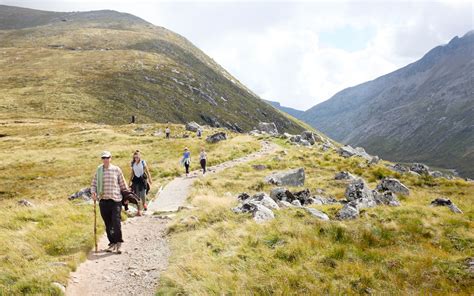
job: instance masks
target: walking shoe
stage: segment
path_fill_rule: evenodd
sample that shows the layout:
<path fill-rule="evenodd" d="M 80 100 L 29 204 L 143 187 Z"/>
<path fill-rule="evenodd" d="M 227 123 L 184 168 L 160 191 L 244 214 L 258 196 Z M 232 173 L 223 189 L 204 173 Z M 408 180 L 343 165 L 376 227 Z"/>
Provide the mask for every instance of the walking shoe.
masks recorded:
<path fill-rule="evenodd" d="M 111 243 L 112 244 L 109 244 L 108 248 L 104 251 L 108 252 L 113 252 L 115 248 L 115 246 L 116 244 Z"/>
<path fill-rule="evenodd" d="M 144 204 L 144 211 L 147 211 L 147 204 Z"/>
<path fill-rule="evenodd" d="M 115 250 L 117 254 L 121 254 L 122 253 L 121 248 L 121 243 L 119 242 L 120 243 L 116 243 L 115 246 Z"/>

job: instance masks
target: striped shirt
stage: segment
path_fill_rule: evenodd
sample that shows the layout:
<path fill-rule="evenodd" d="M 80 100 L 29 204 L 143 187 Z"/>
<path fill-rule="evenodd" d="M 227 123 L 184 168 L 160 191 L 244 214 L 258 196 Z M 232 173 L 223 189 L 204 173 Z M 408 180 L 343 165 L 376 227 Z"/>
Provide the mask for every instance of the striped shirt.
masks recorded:
<path fill-rule="evenodd" d="M 103 174 L 103 195 L 98 197 L 101 199 L 111 199 L 115 201 L 120 202 L 122 199 L 121 191 L 127 189 L 122 171 L 119 167 L 114 165 L 110 164 L 108 169 L 102 167 L 104 171 Z M 91 187 L 91 192 L 97 192 L 97 172 L 92 180 Z"/>

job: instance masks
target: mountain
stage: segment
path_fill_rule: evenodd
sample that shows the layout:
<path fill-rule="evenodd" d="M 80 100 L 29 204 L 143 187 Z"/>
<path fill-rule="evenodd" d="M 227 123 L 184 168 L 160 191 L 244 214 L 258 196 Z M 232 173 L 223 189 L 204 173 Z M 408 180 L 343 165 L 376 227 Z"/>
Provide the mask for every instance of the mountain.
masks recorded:
<path fill-rule="evenodd" d="M 264 100 L 268 103 L 277 109 L 286 113 L 298 119 L 302 117 L 304 113 L 304 111 L 298 110 L 293 108 L 282 106 L 279 102 Z"/>
<path fill-rule="evenodd" d="M 396 71 L 373 80 L 341 91 L 328 100 L 313 107 L 305 112 L 302 119 L 334 139 L 348 144 L 363 146 L 372 154 L 377 154 L 387 159 L 406 162 L 419 161 L 436 166 L 457 169 L 461 174 L 473 177 L 474 173 L 474 30 L 460 38 L 455 36 L 448 44 L 432 49 L 419 60 Z"/>
<path fill-rule="evenodd" d="M 139 122 L 172 122 L 181 123 L 192 120 L 204 124 L 227 127 L 239 131 L 247 131 L 255 127 L 259 121 L 274 122 L 281 131 L 298 132 L 304 129 L 300 124 L 268 105 L 208 56 L 183 37 L 162 27 L 155 26 L 133 15 L 109 10 L 82 12 L 52 12 L 0 5 L 0 105 L 0 118 L 38 118 L 84 120 L 101 123 L 119 124 L 129 122 L 132 115 L 136 115 Z"/>

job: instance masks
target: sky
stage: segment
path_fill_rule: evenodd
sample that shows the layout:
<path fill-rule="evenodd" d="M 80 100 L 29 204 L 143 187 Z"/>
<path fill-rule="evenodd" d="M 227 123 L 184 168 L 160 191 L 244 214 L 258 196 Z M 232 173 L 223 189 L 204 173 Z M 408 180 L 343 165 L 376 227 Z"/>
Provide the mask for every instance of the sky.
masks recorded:
<path fill-rule="evenodd" d="M 373 0 L 357 1 L 344 0 L 308 1 L 151 1 L 99 0 L 92 1 L 66 0 L 61 1 L 47 0 L 36 1 L 28 0 L 0 0 L 1 4 L 56 11 L 80 11 L 104 9 L 111 9 L 136 15 L 156 25 L 165 27 L 187 38 L 263 99 L 277 101 L 286 106 L 305 110 L 329 98 L 342 89 L 374 79 L 420 59 L 425 53 L 434 47 L 448 42 L 455 36 L 461 36 L 474 28 L 474 2 L 461 0 L 419 1 L 377 1 Z"/>

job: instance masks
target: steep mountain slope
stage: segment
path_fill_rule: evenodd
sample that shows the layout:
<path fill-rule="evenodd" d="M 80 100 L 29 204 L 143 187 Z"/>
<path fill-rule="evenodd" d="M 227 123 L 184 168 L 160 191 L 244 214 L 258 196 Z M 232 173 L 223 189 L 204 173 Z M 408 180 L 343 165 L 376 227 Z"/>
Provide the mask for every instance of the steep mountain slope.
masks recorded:
<path fill-rule="evenodd" d="M 404 161 L 422 161 L 432 165 L 456 169 L 462 174 L 474 177 L 474 34 L 472 30 L 461 38 L 455 37 L 446 45 L 434 48 L 418 61 L 396 71 L 360 85 L 342 90 L 327 101 L 317 105 L 305 112 L 303 119 L 329 136 L 344 143 L 363 146 L 370 152 L 391 160 Z"/>
<path fill-rule="evenodd" d="M 274 121 L 281 131 L 297 132 L 303 129 L 299 124 L 269 106 L 201 51 L 184 38 L 164 28 L 155 26 L 133 15 L 106 10 L 101 11 L 60 13 L 5 6 L 0 6 L 0 112 L 0 118 L 32 117 L 83 120 L 110 123 L 127 123 L 132 115 L 137 115 L 140 122 L 183 122 L 192 120 L 205 124 L 224 126 L 236 130 L 250 130 L 260 121 Z"/>
<path fill-rule="evenodd" d="M 284 112 L 298 119 L 302 118 L 304 111 L 295 109 L 290 107 L 282 106 L 279 102 L 271 101 L 266 100 L 267 104 L 268 103 L 279 110 Z"/>

